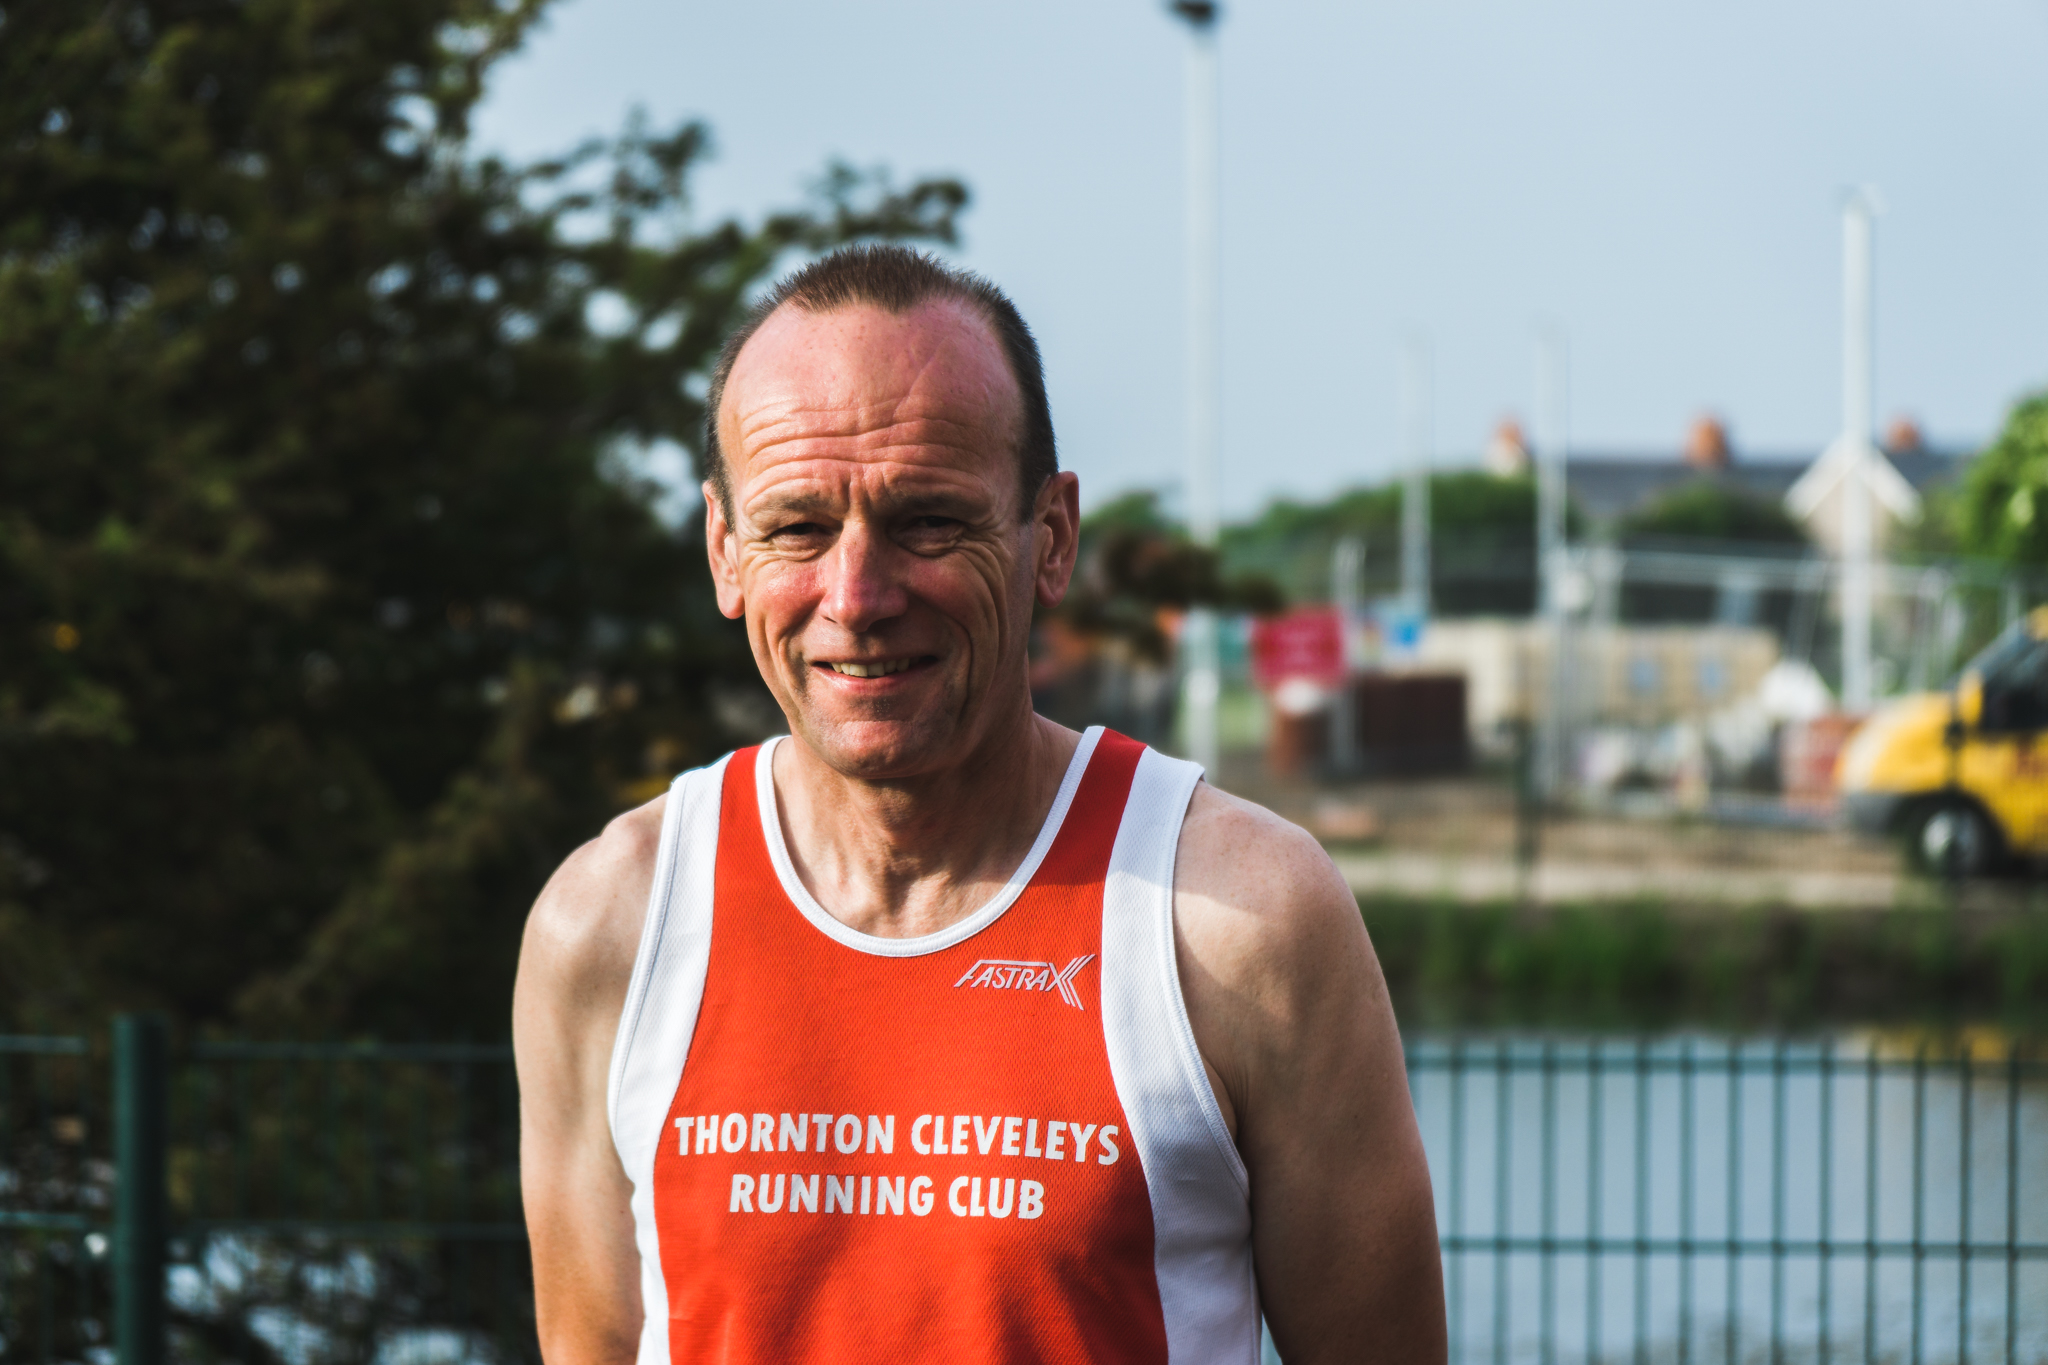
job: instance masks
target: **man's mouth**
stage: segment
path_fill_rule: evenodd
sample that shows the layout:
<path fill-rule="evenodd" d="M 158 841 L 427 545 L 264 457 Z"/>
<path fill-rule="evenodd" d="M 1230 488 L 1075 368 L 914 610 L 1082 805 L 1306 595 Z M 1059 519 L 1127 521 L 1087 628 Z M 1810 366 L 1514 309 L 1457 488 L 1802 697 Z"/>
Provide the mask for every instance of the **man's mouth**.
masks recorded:
<path fill-rule="evenodd" d="M 862 661 L 826 661 L 823 666 L 844 676 L 859 678 L 880 678 L 907 671 L 918 664 L 930 661 L 930 656 L 908 656 L 899 658 Z"/>

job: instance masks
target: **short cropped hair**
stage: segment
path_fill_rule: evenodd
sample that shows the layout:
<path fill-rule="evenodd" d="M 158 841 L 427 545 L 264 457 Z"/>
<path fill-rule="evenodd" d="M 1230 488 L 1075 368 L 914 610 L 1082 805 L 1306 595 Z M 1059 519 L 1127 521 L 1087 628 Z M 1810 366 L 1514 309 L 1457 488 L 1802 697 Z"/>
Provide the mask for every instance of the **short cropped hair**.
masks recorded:
<path fill-rule="evenodd" d="M 750 312 L 721 348 L 708 388 L 702 471 L 715 490 L 728 520 L 732 514 L 730 472 L 718 436 L 718 415 L 726 385 L 742 348 L 774 312 L 787 304 L 816 315 L 864 304 L 899 315 L 930 300 L 964 303 L 987 323 L 1001 347 L 1020 395 L 1022 409 L 1017 453 L 1022 519 L 1028 519 L 1040 488 L 1059 468 L 1040 352 L 1031 332 L 1012 301 L 992 282 L 971 272 L 955 269 L 925 254 L 894 245 L 862 245 L 840 249 L 782 279 Z"/>

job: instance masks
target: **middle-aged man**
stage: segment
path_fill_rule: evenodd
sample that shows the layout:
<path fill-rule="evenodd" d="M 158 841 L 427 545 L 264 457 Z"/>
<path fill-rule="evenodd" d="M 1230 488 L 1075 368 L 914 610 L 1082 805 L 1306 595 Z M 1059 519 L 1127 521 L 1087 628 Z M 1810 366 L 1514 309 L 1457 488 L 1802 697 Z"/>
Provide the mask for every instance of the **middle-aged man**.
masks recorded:
<path fill-rule="evenodd" d="M 1032 713 L 1026 654 L 1034 607 L 1061 601 L 1078 551 L 1078 479 L 1058 469 L 1037 346 L 1012 304 L 990 284 L 899 248 L 840 251 L 785 280 L 725 348 L 709 392 L 705 535 L 722 611 L 740 619 L 791 734 L 691 773 L 571 856 L 543 893 L 526 930 L 514 1009 L 522 1108 L 522 1159 L 542 1350 L 550 1365 L 887 1360 L 1254 1362 L 1262 1311 L 1287 1362 L 1441 1362 L 1446 1342 L 1431 1192 L 1385 988 L 1355 902 L 1321 849 L 1298 828 L 1202 783 L 1200 770 L 1098 728 L 1079 735 Z M 1331 414 L 1271 414 L 1272 443 L 1325 429 Z"/>

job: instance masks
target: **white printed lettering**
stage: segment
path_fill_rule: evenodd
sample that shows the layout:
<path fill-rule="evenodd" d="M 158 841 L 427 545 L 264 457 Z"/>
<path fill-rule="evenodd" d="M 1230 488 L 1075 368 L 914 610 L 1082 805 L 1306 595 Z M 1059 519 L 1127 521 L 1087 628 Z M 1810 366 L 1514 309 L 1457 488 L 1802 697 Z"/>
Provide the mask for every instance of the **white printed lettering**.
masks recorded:
<path fill-rule="evenodd" d="M 970 1117 L 965 1115 L 954 1116 L 950 1145 L 952 1154 L 967 1155 L 969 1141 L 968 1132 Z"/>
<path fill-rule="evenodd" d="M 1047 1142 L 1045 1154 L 1046 1159 L 1064 1159 L 1064 1138 L 1067 1125 L 1060 1121 L 1049 1121 L 1047 1128 Z"/>
<path fill-rule="evenodd" d="M 948 1208 L 958 1217 L 968 1217 L 968 1209 L 960 1200 L 961 1193 L 968 1187 L 969 1177 L 962 1176 L 955 1179 L 949 1187 L 947 1198 Z"/>
<path fill-rule="evenodd" d="M 1005 1218 L 1010 1216 L 1014 1206 L 1016 1182 L 1014 1178 L 997 1179 L 991 1177 L 989 1193 L 989 1215 L 995 1218 Z"/>
<path fill-rule="evenodd" d="M 678 1156 L 689 1156 L 690 1135 L 692 1128 L 692 1121 L 688 1116 L 675 1118 L 672 1123 L 678 1132 Z"/>
<path fill-rule="evenodd" d="M 827 1150 L 827 1133 L 834 1115 L 828 1114 L 814 1114 L 810 1116 L 817 1129 L 815 1150 L 821 1153 Z"/>
<path fill-rule="evenodd" d="M 1102 1128 L 1097 1142 L 1105 1151 L 1098 1158 L 1098 1164 L 1106 1165 L 1113 1164 L 1119 1159 L 1120 1150 L 1112 1138 L 1119 1130 L 1114 1124 Z"/>
<path fill-rule="evenodd" d="M 851 1154 L 859 1150 L 862 1138 L 862 1125 L 860 1116 L 850 1114 L 840 1116 L 833 1130 L 833 1139 L 836 1150 L 842 1154 Z"/>
<path fill-rule="evenodd" d="M 780 1211 L 784 1203 L 786 1176 L 778 1174 L 773 1179 L 773 1193 L 771 1202 L 769 1177 L 765 1172 L 760 1178 L 758 1187 L 760 1212 L 773 1213 Z"/>
<path fill-rule="evenodd" d="M 752 1117 L 752 1135 L 749 1147 L 749 1151 L 774 1151 L 775 1116 L 764 1113 L 755 1113 Z"/>
<path fill-rule="evenodd" d="M 886 1122 L 882 1116 L 869 1115 L 867 1119 L 866 1153 L 871 1154 L 878 1152 L 891 1155 L 893 1151 L 894 1114 L 886 1116 Z"/>
<path fill-rule="evenodd" d="M 872 1177 L 864 1175 L 860 1178 L 860 1190 L 859 1213 L 863 1215 L 869 1214 L 871 1210 L 871 1197 Z"/>
<path fill-rule="evenodd" d="M 920 1115 L 912 1127 L 910 1138 L 913 1149 L 920 1154 L 931 1154 L 933 1149 L 929 1142 L 923 1139 L 920 1135 L 923 1130 L 931 1124 L 933 1115 Z"/>
<path fill-rule="evenodd" d="M 802 1152 L 807 1150 L 808 1126 L 801 1115 L 794 1116 L 784 1112 L 780 1117 L 778 1150 L 785 1151 L 793 1146 L 795 1150 Z"/>
<path fill-rule="evenodd" d="M 1077 1162 L 1085 1162 L 1085 1152 L 1091 1137 L 1096 1131 L 1096 1125 L 1092 1124 L 1084 1126 L 1069 1122 L 1067 1126 L 1075 1138 L 1076 1146 L 1073 1159 Z"/>
<path fill-rule="evenodd" d="M 732 1181 L 729 1212 L 753 1212 L 752 1197 L 755 1183 L 753 1177 L 743 1174 L 734 1174 Z"/>
<path fill-rule="evenodd" d="M 980 1116 L 974 1116 L 974 1127 L 978 1153 L 982 1155 L 987 1155 L 1001 1126 L 1001 1116 L 991 1116 L 985 1131 L 982 1124 Z"/>
<path fill-rule="evenodd" d="M 718 1115 L 707 1115 L 697 1118 L 695 1152 L 699 1155 L 716 1152 L 718 1148 Z"/>
<path fill-rule="evenodd" d="M 854 1177 L 850 1175 L 844 1178 L 843 1185 L 840 1178 L 826 1175 L 825 1213 L 829 1214 L 837 1210 L 852 1214 L 854 1207 Z"/>
<path fill-rule="evenodd" d="M 892 1178 L 887 1176 L 877 1177 L 877 1192 L 876 1214 L 891 1212 L 900 1216 L 905 1212 L 905 1178 L 900 1175 Z"/>
<path fill-rule="evenodd" d="M 1003 1122 L 1001 1153 L 1007 1156 L 1020 1155 L 1020 1132 L 1024 1121 L 1019 1117 L 1006 1117 Z"/>
<path fill-rule="evenodd" d="M 720 1143 L 726 1153 L 735 1153 L 741 1151 L 746 1143 L 748 1131 L 747 1117 L 742 1114 L 734 1113 L 726 1116 L 721 1127 L 719 1135 Z"/>
<path fill-rule="evenodd" d="M 814 1174 L 808 1177 L 794 1175 L 790 1176 L 790 1212 L 806 1211 L 816 1213 L 818 1206 L 819 1176 Z"/>
<path fill-rule="evenodd" d="M 985 1210 L 982 1200 L 982 1177 L 974 1177 L 971 1182 L 969 1215 L 977 1217 L 985 1215 Z"/>
<path fill-rule="evenodd" d="M 1037 1135 L 1038 1120 L 1034 1118 L 1028 1121 L 1024 1155 L 1031 1157 L 1041 1157 L 1043 1154 L 1038 1144 Z"/>
<path fill-rule="evenodd" d="M 1021 1182 L 1017 1217 L 1021 1219 L 1036 1219 L 1043 1213 L 1043 1186 L 1039 1182 L 1027 1179 Z"/>
<path fill-rule="evenodd" d="M 935 1201 L 931 1191 L 933 1183 L 929 1177 L 919 1176 L 912 1180 L 909 1187 L 910 1210 L 913 1215 L 922 1217 L 930 1214 Z"/>

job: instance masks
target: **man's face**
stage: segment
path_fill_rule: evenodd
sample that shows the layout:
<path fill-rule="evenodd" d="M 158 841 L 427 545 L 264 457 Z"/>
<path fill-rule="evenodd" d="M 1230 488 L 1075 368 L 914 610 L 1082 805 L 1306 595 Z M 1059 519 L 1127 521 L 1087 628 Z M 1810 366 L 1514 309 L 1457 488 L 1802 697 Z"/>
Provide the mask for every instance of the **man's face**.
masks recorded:
<path fill-rule="evenodd" d="M 1077 482 L 1071 474 L 1055 475 L 1021 516 L 1017 453 L 1021 403 L 1000 347 L 987 325 L 964 305 L 935 301 L 898 316 L 865 305 L 817 315 L 785 306 L 749 339 L 729 376 L 717 421 L 731 486 L 731 520 L 707 483 L 707 541 L 722 611 L 745 620 L 757 663 L 799 737 L 832 767 L 850 776 L 889 781 L 931 772 L 966 759 L 993 728 L 1029 714 L 1026 655 L 1033 603 L 1057 604 L 1071 575 L 1077 529 Z"/>

